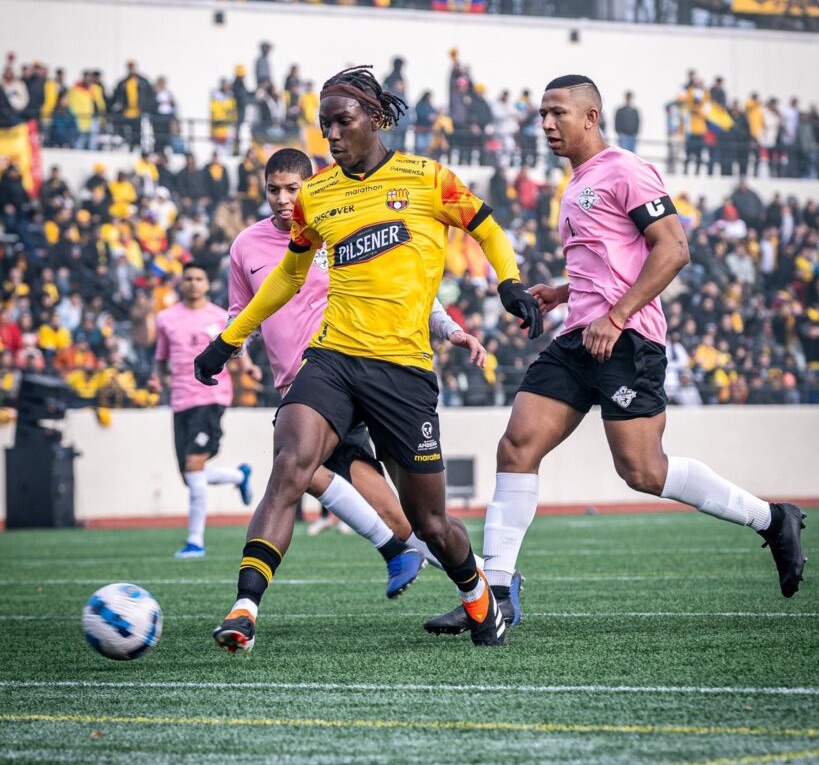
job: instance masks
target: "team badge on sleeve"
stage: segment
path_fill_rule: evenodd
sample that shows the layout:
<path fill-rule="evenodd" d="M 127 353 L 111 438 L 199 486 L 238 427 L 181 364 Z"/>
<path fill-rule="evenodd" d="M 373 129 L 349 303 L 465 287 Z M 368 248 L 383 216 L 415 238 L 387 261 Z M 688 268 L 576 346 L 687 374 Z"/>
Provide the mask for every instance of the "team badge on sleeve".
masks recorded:
<path fill-rule="evenodd" d="M 405 189 L 392 189 L 387 192 L 386 206 L 393 211 L 400 211 L 406 209 L 409 205 L 409 192 Z"/>
<path fill-rule="evenodd" d="M 586 211 L 590 210 L 598 198 L 596 192 L 590 187 L 586 187 L 580 194 L 578 198 L 578 203 L 581 208 Z"/>

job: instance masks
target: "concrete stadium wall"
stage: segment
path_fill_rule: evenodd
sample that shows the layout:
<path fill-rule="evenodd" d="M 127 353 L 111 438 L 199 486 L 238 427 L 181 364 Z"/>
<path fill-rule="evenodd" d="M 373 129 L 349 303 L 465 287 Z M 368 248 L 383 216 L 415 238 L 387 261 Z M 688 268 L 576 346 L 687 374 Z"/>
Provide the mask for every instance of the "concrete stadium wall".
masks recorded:
<path fill-rule="evenodd" d="M 665 444 L 668 454 L 696 457 L 739 485 L 767 498 L 819 498 L 819 406 L 809 407 L 737 407 L 670 409 Z M 81 454 L 75 461 L 75 516 L 80 520 L 119 517 L 163 518 L 185 516 L 187 495 L 176 468 L 169 409 L 146 411 L 115 410 L 111 426 L 101 428 L 91 410 L 71 411 L 65 423 L 63 443 L 73 445 Z M 544 461 L 541 469 L 540 498 L 541 505 L 590 505 L 656 503 L 657 499 L 630 491 L 615 473 L 597 410 L 593 410 L 572 437 Z M 494 488 L 495 448 L 508 420 L 508 408 L 445 409 L 440 412 L 445 457 L 467 457 L 475 459 L 476 495 L 470 505 L 480 507 L 489 503 Z M 231 409 L 225 414 L 223 446 L 217 462 L 228 466 L 247 461 L 254 467 L 252 483 L 257 497 L 263 493 L 272 460 L 272 409 Z M 210 512 L 246 514 L 235 488 L 218 486 L 209 488 Z M 0 426 L 0 446 L 9 447 L 13 441 L 14 426 Z M 0 460 L 0 488 L 5 518 L 5 460 Z"/>
<path fill-rule="evenodd" d="M 275 46 L 271 57 L 276 81 L 280 86 L 290 64 L 299 63 L 303 77 L 320 85 L 331 74 L 351 64 L 373 63 L 376 76 L 385 76 L 395 55 L 405 57 L 409 96 L 416 101 L 422 90 L 432 89 L 436 102 L 445 103 L 449 66 L 448 49 L 458 46 L 462 61 L 471 64 L 475 80 L 485 83 L 492 98 L 505 86 L 515 93 L 528 87 L 537 99 L 550 78 L 571 72 L 587 73 L 599 84 L 610 123 L 626 89 L 633 89 L 644 119 L 643 137 L 661 140 L 665 134 L 663 106 L 682 84 L 687 69 L 694 66 L 709 84 L 715 75 L 723 75 L 728 94 L 745 99 L 752 90 L 786 99 L 795 94 L 804 103 L 816 102 L 815 78 L 809 73 L 819 71 L 819 35 L 718 29 L 600 23 L 583 20 L 421 13 L 394 9 L 344 8 L 303 4 L 161 0 L 0 0 L 0 51 L 14 51 L 23 62 L 38 59 L 66 68 L 69 81 L 74 81 L 82 68 L 94 65 L 104 70 L 106 83 L 112 84 L 122 76 L 126 59 L 136 58 L 142 71 L 152 78 L 166 73 L 184 118 L 205 118 L 208 113 L 207 93 L 240 62 L 251 71 L 260 40 L 269 39 Z M 214 25 L 215 10 L 224 11 L 225 24 Z M 569 42 L 570 30 L 579 31 L 579 42 Z"/>

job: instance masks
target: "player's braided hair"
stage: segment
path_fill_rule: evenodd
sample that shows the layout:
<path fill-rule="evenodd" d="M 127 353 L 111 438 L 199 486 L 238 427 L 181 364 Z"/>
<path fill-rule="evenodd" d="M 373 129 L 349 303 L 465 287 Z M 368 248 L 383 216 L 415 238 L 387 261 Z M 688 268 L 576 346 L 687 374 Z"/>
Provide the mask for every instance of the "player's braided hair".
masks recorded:
<path fill-rule="evenodd" d="M 357 100 L 368 114 L 381 116 L 381 127 L 388 128 L 398 123 L 401 116 L 405 114 L 408 106 L 405 100 L 394 94 L 383 90 L 380 84 L 371 72 L 372 65 L 360 65 L 343 70 L 327 80 L 322 87 L 321 98 L 335 95 L 348 97 Z"/>

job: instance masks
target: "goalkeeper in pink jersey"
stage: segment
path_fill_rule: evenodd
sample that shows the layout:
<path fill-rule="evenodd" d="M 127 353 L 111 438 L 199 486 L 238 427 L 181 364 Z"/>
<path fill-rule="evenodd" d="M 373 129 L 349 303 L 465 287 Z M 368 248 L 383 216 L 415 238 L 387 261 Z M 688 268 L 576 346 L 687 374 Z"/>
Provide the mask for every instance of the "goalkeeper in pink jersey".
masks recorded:
<path fill-rule="evenodd" d="M 385 480 L 382 467 L 374 455 L 365 426 L 361 422 L 344 439 L 325 463 L 316 470 L 308 490 L 321 504 L 370 541 L 386 561 L 388 571 L 387 598 L 396 598 L 412 584 L 427 561 L 439 565 L 426 544 L 413 533 L 396 496 Z M 289 243 L 293 208 L 299 189 L 313 171 L 309 157 L 297 149 L 285 148 L 270 156 L 265 169 L 265 187 L 272 216 L 246 228 L 235 240 L 230 251 L 229 291 L 229 315 L 232 319 L 248 304 L 270 272 L 283 258 Z M 307 279 L 295 297 L 261 324 L 260 331 L 276 387 L 282 396 L 287 392 L 301 364 L 303 351 L 319 327 L 327 304 L 328 264 L 326 253 L 319 249 L 314 259 Z M 469 351 L 471 362 L 484 366 L 485 350 L 478 340 L 461 329 L 437 302 L 430 319 L 430 333 Z"/>
<path fill-rule="evenodd" d="M 486 517 L 484 539 L 485 572 L 490 585 L 508 585 L 515 570 L 517 555 L 538 503 L 538 472 L 542 459 L 573 433 L 593 405 L 599 404 L 616 471 L 632 489 L 688 504 L 711 516 L 755 529 L 772 552 L 783 596 L 792 597 L 799 588 L 805 561 L 800 539 L 805 516 L 797 505 L 786 503 L 770 503 L 727 481 L 697 459 L 665 455 L 662 444 L 667 401 L 664 389 L 666 323 L 659 296 L 689 260 L 688 244 L 673 204 L 656 169 L 632 153 L 606 144 L 599 128 L 602 100 L 596 85 L 586 76 L 566 75 L 547 84 L 539 110 L 549 149 L 570 162 L 574 171 L 561 200 L 559 228 L 567 264 L 568 283 L 558 287 L 539 285 L 530 288 L 545 312 L 568 302 L 568 311 L 563 331 L 531 364 L 515 398 L 509 422 L 498 447 L 496 489 Z M 461 608 L 427 622 L 425 627 L 432 632 L 458 632 L 467 625 Z"/>

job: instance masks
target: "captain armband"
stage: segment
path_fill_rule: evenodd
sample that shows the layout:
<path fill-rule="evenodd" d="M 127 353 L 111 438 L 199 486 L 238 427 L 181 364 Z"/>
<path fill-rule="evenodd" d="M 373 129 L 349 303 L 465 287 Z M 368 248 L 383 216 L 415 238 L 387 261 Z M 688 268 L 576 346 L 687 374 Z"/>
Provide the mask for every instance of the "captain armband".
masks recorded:
<path fill-rule="evenodd" d="M 635 208 L 629 212 L 629 216 L 632 220 L 642 234 L 648 226 L 660 219 L 678 212 L 668 194 L 661 197 L 641 205 Z"/>

